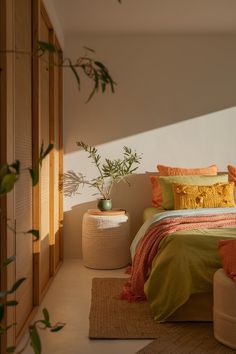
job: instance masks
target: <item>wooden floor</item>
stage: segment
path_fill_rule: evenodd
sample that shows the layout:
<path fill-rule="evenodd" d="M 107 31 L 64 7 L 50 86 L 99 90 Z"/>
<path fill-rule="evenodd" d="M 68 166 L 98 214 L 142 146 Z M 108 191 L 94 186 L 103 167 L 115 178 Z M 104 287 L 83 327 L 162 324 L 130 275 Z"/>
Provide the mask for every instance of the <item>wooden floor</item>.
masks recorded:
<path fill-rule="evenodd" d="M 50 353 L 59 354 L 133 354 L 151 342 L 150 340 L 88 340 L 88 329 L 89 323 L 88 319 L 90 307 L 91 293 L 91 285 L 93 277 L 115 277 L 123 276 L 125 269 L 113 270 L 106 270 L 102 271 L 89 269 L 84 267 L 81 260 L 75 259 L 71 260 L 66 260 L 59 271 L 53 283 L 45 297 L 42 304 L 41 309 L 45 307 L 49 310 L 51 318 L 51 322 L 61 321 L 66 322 L 66 326 L 61 332 L 53 333 L 42 331 L 40 333 L 42 341 L 42 354 L 48 354 Z M 24 354 L 32 354 L 33 352 L 29 345 Z M 24 338 L 20 344 L 18 350 L 23 344 Z M 35 317 L 39 318 L 40 314 Z"/>

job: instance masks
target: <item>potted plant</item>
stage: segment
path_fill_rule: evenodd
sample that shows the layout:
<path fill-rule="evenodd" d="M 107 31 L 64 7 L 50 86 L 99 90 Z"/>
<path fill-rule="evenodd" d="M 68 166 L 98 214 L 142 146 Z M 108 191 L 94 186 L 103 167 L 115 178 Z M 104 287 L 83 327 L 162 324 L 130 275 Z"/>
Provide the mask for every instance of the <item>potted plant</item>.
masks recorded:
<path fill-rule="evenodd" d="M 123 148 L 123 155 L 121 159 L 110 160 L 106 157 L 105 162 L 101 162 L 101 157 L 96 148 L 88 145 L 81 141 L 76 143 L 78 146 L 88 153 L 88 157 L 96 167 L 99 175 L 91 180 L 87 180 L 85 176 L 82 173 L 78 172 L 77 173 L 72 170 L 67 171 L 64 175 L 64 191 L 65 195 L 70 197 L 76 194 L 81 186 L 87 185 L 94 188 L 98 191 L 96 194 L 100 194 L 101 197 L 98 202 L 98 208 L 103 211 L 112 209 L 112 204 L 111 197 L 112 189 L 115 183 L 119 183 L 121 181 L 128 183 L 127 177 L 136 171 L 141 160 L 141 156 L 131 149 L 125 146 Z"/>

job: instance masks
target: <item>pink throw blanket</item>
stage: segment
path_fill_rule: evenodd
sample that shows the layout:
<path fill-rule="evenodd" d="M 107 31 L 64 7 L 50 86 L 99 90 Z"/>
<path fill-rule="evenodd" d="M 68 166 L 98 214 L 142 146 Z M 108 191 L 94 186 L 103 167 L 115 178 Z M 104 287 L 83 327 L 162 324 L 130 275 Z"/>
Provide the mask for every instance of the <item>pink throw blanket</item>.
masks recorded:
<path fill-rule="evenodd" d="M 232 213 L 227 213 L 219 215 L 215 214 L 212 215 L 179 217 L 168 218 L 157 222 L 149 229 L 139 244 L 136 251 L 131 270 L 131 275 L 127 283 L 126 283 L 120 296 L 121 299 L 126 299 L 131 302 L 141 300 L 145 300 L 146 298 L 144 291 L 144 284 L 148 277 L 148 273 L 151 267 L 152 262 L 158 250 L 161 240 L 166 236 L 177 231 L 205 228 L 212 228 L 236 226 L 236 215 Z"/>

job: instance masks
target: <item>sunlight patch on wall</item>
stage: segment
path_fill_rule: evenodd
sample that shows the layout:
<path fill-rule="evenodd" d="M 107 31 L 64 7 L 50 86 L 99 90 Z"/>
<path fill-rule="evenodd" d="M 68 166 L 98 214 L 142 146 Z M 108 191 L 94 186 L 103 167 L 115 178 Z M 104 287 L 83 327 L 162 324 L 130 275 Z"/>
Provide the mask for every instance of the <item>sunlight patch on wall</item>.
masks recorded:
<path fill-rule="evenodd" d="M 236 157 L 235 153 L 236 143 L 235 135 L 236 131 L 236 107 L 231 108 L 209 114 L 163 127 L 102 144 L 97 146 L 100 154 L 103 158 L 107 157 L 113 159 L 121 156 L 123 146 L 127 146 L 136 150 L 138 154 L 143 154 L 141 163 L 137 173 L 145 173 L 145 171 L 156 171 L 156 165 L 158 163 L 176 166 L 191 167 L 198 167 L 207 166 L 216 163 L 221 171 L 227 170 L 227 164 L 236 164 Z M 64 167 L 65 171 L 72 169 L 76 172 L 80 172 L 90 179 L 97 176 L 97 171 L 84 151 L 79 150 L 65 155 Z M 97 191 L 85 186 L 78 195 L 70 198 L 65 198 L 64 205 L 66 211 L 79 204 L 96 200 L 100 196 L 94 196 L 93 193 Z M 87 143 L 86 138 L 83 142 Z"/>

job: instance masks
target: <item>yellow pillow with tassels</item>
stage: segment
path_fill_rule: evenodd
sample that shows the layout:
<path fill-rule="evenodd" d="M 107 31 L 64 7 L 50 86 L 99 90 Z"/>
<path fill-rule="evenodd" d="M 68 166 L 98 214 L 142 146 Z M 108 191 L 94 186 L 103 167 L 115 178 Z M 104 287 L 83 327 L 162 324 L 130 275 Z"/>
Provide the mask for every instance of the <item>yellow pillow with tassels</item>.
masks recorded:
<path fill-rule="evenodd" d="M 207 186 L 195 185 L 190 185 L 174 183 L 172 185 L 174 197 L 174 209 L 187 209 L 208 208 L 231 207 L 235 207 L 234 196 L 234 182 L 229 183 L 218 183 L 211 185 Z"/>

